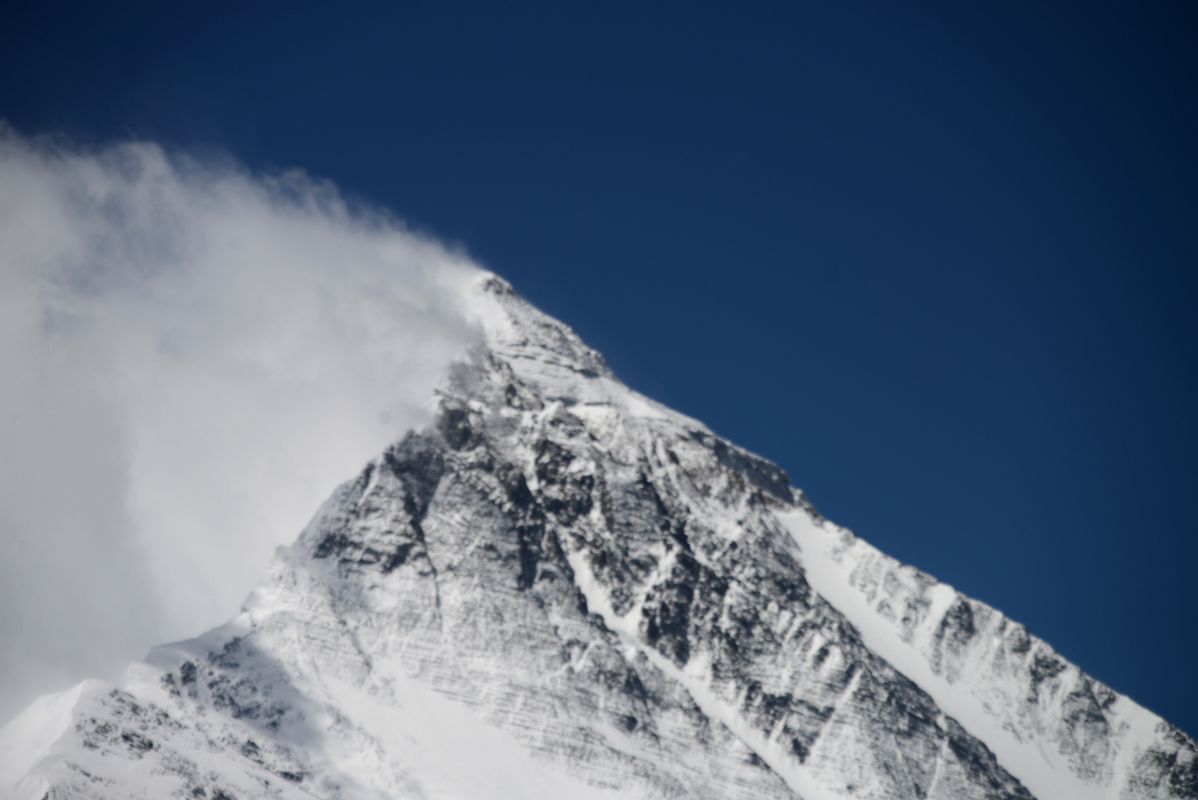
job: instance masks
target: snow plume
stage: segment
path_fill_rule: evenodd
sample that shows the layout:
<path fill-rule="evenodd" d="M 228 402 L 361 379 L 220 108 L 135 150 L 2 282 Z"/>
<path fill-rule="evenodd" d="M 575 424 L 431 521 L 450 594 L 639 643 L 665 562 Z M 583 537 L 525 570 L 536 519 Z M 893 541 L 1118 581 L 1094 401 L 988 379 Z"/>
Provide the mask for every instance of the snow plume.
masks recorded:
<path fill-rule="evenodd" d="M 290 541 L 333 487 L 405 430 L 431 416 L 433 388 L 473 335 L 459 292 L 479 271 L 465 256 L 411 232 L 385 213 L 348 203 L 331 185 L 294 172 L 258 177 L 227 163 L 213 165 L 139 141 L 91 149 L 28 139 L 0 128 L 0 640 L 0 721 L 36 695 L 91 675 L 111 676 L 158 641 L 188 636 L 228 618 L 261 574 L 274 546 Z"/>

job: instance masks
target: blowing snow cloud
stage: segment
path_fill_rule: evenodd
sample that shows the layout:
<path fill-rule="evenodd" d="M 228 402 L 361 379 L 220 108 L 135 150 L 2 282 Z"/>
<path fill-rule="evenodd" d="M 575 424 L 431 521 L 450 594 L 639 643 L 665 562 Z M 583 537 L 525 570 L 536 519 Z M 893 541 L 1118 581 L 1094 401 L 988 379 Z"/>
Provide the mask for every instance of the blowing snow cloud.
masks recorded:
<path fill-rule="evenodd" d="M 228 164 L 213 166 L 141 142 L 89 150 L 0 131 L 0 546 L 0 719 L 37 694 L 94 674 L 110 676 L 157 641 L 188 636 L 227 618 L 262 571 L 274 546 L 290 541 L 333 487 L 405 430 L 427 420 L 434 387 L 473 335 L 457 293 L 478 271 L 466 257 L 411 232 L 385 213 L 351 205 L 330 185 L 296 173 L 259 177 Z"/>

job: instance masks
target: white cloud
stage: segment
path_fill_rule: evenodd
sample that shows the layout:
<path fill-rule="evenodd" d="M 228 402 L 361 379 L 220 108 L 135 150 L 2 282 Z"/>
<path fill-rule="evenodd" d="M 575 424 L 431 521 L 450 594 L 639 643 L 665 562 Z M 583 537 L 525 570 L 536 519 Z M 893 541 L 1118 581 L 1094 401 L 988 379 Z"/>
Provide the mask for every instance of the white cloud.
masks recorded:
<path fill-rule="evenodd" d="M 473 334 L 458 300 L 460 288 L 478 272 L 465 256 L 411 232 L 384 213 L 349 205 L 331 185 L 294 173 L 264 177 L 167 153 L 151 143 L 127 143 L 92 151 L 0 133 L 0 720 L 36 695 L 88 676 L 111 676 L 158 641 L 190 636 L 231 616 L 278 544 L 289 542 L 334 487 L 405 430 L 428 420 L 433 388 Z"/>

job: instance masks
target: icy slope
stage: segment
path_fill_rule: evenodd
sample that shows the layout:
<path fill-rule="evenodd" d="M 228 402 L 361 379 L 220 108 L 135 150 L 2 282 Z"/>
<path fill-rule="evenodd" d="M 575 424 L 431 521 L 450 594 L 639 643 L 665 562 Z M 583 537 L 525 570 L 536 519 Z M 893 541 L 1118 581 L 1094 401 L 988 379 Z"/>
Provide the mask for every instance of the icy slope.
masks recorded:
<path fill-rule="evenodd" d="M 1193 742 L 1146 710 L 1084 674 L 1025 629 L 984 604 L 968 598 L 923 573 L 894 561 L 847 531 L 805 512 L 779 515 L 798 543 L 811 585 L 859 628 L 867 645 L 927 691 L 943 709 L 984 740 L 997 757 L 1039 797 L 1193 797 L 1198 790 L 1198 773 Z"/>
<path fill-rule="evenodd" d="M 0 733 L 0 796 L 31 798 L 201 797 L 210 798 L 669 798 L 1197 798 L 1195 742 L 1070 666 L 1014 622 L 882 554 L 820 518 L 777 467 L 736 448 L 700 425 L 626 389 L 569 329 L 529 307 L 496 278 L 471 289 L 485 341 L 447 383 L 435 428 L 406 436 L 335 493 L 229 624 L 193 641 L 158 648 L 118 688 L 92 683 L 34 705 Z"/>

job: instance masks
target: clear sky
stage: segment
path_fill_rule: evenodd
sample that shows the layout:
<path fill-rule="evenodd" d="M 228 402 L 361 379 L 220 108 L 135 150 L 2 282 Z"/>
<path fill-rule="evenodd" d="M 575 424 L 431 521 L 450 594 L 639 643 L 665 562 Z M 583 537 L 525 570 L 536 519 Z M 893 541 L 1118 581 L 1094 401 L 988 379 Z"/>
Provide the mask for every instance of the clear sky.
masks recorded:
<path fill-rule="evenodd" d="M 0 12 L 0 115 L 24 134 L 62 132 L 86 142 L 133 136 L 235 158 L 261 171 L 299 165 L 467 250 L 600 349 L 625 381 L 783 465 L 823 512 L 889 552 L 1000 608 L 1092 673 L 1194 734 L 1198 733 L 1198 606 L 1193 587 L 1198 560 L 1193 499 L 1198 467 L 1195 299 L 1198 286 L 1198 7 L 1188 4 L 903 3 L 657 4 L 355 4 L 277 3 L 233 13 L 238 4 L 8 4 Z"/>

